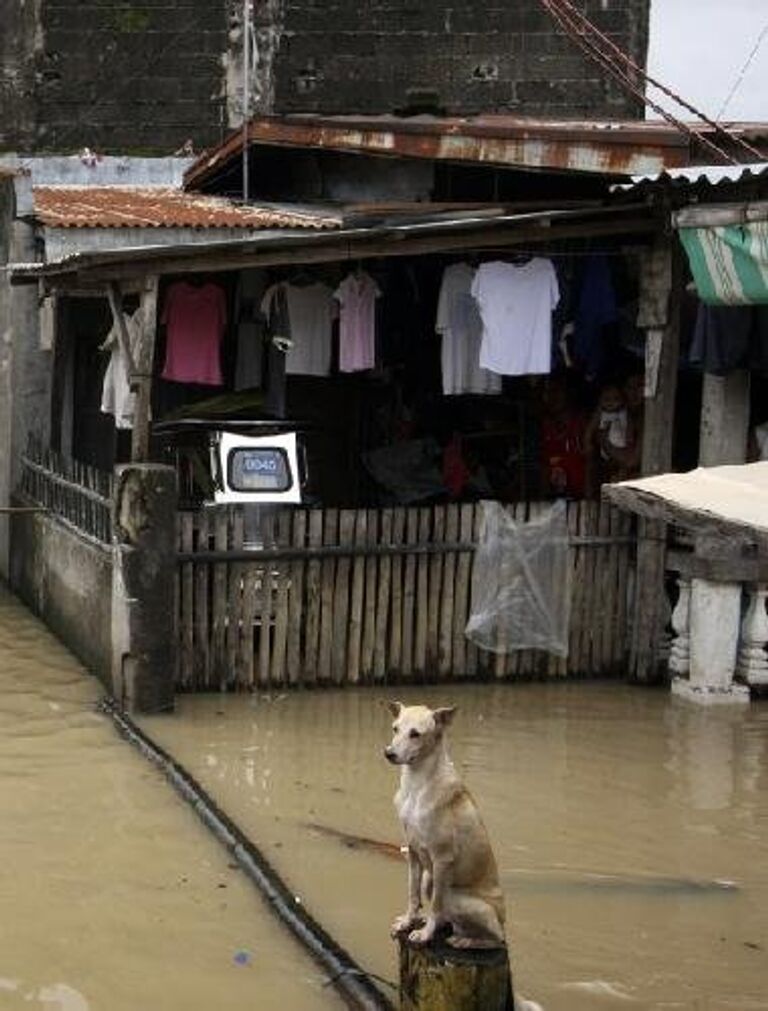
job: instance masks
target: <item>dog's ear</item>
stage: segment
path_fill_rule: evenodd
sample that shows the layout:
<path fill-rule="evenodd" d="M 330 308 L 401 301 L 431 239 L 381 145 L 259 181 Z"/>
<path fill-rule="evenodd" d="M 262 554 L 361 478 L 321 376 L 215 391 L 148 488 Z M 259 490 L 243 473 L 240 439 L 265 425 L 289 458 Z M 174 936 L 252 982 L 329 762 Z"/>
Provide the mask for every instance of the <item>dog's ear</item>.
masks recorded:
<path fill-rule="evenodd" d="M 400 712 L 403 707 L 401 702 L 397 701 L 389 701 L 387 705 L 391 714 L 395 717 L 399 716 Z"/>
<path fill-rule="evenodd" d="M 433 711 L 433 715 L 436 723 L 438 726 L 445 727 L 450 724 L 456 711 L 457 707 L 455 706 L 450 706 L 448 707 L 442 707 Z"/>

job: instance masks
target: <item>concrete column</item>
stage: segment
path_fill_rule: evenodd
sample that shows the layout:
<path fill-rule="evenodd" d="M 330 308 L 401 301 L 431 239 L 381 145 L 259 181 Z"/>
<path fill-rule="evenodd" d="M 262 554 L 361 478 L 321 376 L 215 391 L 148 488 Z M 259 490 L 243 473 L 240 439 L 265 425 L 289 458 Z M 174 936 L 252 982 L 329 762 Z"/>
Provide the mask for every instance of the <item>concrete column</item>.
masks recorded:
<path fill-rule="evenodd" d="M 690 607 L 690 663 L 688 680 L 676 679 L 672 686 L 674 692 L 704 702 L 733 702 L 749 701 L 749 691 L 744 686 L 733 683 L 738 651 L 741 609 L 741 584 L 717 583 L 697 578 L 693 583 Z"/>
<path fill-rule="evenodd" d="M 114 526 L 112 626 L 113 659 L 112 666 L 112 691 L 121 706 L 130 712 L 155 712 L 173 709 L 176 643 L 174 592 L 175 567 L 176 477 L 173 468 L 148 464 L 132 464 L 117 467 L 113 520 Z"/>
<path fill-rule="evenodd" d="M 692 581 L 690 612 L 690 674 L 688 682 L 677 681 L 672 684 L 674 690 L 702 701 L 749 701 L 749 691 L 742 685 L 734 684 L 733 677 L 736 670 L 740 634 L 742 588 L 740 583 L 716 583 L 697 578 Z M 744 463 L 746 456 L 749 415 L 749 372 L 736 371 L 724 376 L 705 374 L 703 384 L 699 461 L 702 467 Z M 697 545 L 697 553 L 718 554 L 727 546 L 718 541 Z"/>

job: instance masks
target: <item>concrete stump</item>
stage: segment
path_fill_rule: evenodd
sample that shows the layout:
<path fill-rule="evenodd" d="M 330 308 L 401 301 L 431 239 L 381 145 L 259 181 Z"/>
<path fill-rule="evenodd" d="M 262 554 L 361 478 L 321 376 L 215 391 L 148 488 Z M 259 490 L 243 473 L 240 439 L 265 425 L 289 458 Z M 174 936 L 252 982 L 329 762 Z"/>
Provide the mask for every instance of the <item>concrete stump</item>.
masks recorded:
<path fill-rule="evenodd" d="M 400 943 L 400 1011 L 514 1011 L 512 981 L 507 948 L 458 950 L 440 940 L 427 946 L 415 946 L 401 938 Z"/>

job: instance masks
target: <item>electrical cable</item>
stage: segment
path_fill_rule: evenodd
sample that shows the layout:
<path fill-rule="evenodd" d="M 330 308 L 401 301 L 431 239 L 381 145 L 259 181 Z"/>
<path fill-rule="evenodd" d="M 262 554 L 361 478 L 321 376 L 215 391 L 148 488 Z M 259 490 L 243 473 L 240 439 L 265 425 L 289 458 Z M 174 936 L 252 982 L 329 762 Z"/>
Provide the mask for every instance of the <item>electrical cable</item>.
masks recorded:
<path fill-rule="evenodd" d="M 722 115 L 743 82 L 747 71 L 758 52 L 762 43 L 768 32 L 768 22 L 766 22 L 753 48 L 741 69 L 737 78 L 729 93 L 723 103 L 717 115 L 717 119 L 721 119 Z"/>
<path fill-rule="evenodd" d="M 738 164 L 736 160 L 720 148 L 711 140 L 681 121 L 649 98 L 615 62 L 601 50 L 596 42 L 586 34 L 564 9 L 558 6 L 558 0 L 541 0 L 542 4 L 550 15 L 555 19 L 564 31 L 582 50 L 588 57 L 601 66 L 627 90 L 644 104 L 651 108 L 681 132 L 694 137 L 705 146 L 709 148 L 720 158 L 732 164 Z"/>
<path fill-rule="evenodd" d="M 695 127 L 685 123 L 659 105 L 637 86 L 633 76 L 659 90 L 699 119 L 711 129 L 716 136 L 740 147 L 754 157 L 763 160 L 762 153 L 735 134 L 709 118 L 658 80 L 650 76 L 608 37 L 574 7 L 570 0 L 541 0 L 542 5 L 566 33 L 590 59 L 597 63 L 620 83 L 622 87 L 681 131 L 711 150 L 720 158 L 733 164 L 740 164 L 734 157 Z"/>
<path fill-rule="evenodd" d="M 291 891 L 264 855 L 236 823 L 217 807 L 214 801 L 188 772 L 140 729 L 113 699 L 106 698 L 97 707 L 112 720 L 118 732 L 161 770 L 174 788 L 220 841 L 230 850 L 233 858 L 256 886 L 274 911 L 313 957 L 329 974 L 328 983 L 334 985 L 347 1004 L 356 1011 L 394 1011 L 394 1004 L 372 983 L 372 978 L 380 978 L 363 970 L 311 915 Z"/>
<path fill-rule="evenodd" d="M 741 146 L 751 155 L 757 156 L 761 161 L 764 155 L 736 134 L 728 130 L 716 121 L 711 119 L 664 84 L 650 75 L 593 23 L 589 20 L 575 8 L 571 0 L 555 0 L 571 12 L 574 18 L 586 27 L 611 51 L 630 69 L 640 76 L 646 83 L 651 85 L 698 118 L 718 134 L 723 136 L 728 140 Z"/>

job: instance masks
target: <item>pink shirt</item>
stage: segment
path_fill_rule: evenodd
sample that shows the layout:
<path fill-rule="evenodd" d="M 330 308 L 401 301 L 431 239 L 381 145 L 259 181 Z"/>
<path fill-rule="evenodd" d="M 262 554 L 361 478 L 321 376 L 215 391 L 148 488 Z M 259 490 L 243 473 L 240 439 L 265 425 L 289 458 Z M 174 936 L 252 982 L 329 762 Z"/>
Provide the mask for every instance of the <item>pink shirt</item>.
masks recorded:
<path fill-rule="evenodd" d="M 341 283 L 334 295 L 340 306 L 339 339 L 339 371 L 348 372 L 367 370 L 375 367 L 375 303 L 381 292 L 373 279 L 366 272 L 356 272 L 347 276 Z"/>
<path fill-rule="evenodd" d="M 166 355 L 162 378 L 175 381 L 219 386 L 223 383 L 220 360 L 220 347 L 227 317 L 225 292 L 217 285 L 210 282 L 198 287 L 186 282 L 176 282 L 168 288 L 161 321 L 167 328 Z"/>

